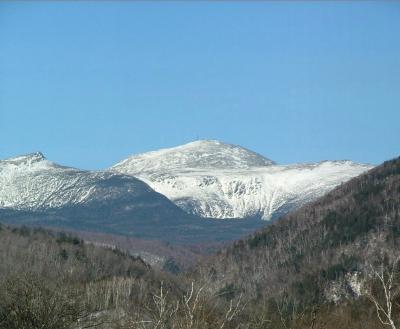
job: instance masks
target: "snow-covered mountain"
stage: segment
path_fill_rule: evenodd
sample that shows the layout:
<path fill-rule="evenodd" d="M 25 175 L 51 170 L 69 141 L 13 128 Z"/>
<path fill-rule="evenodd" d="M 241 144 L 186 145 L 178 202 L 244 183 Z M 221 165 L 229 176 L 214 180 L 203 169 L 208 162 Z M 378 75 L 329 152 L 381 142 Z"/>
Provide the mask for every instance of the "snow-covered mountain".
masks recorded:
<path fill-rule="evenodd" d="M 274 164 L 274 162 L 254 152 L 238 146 L 211 140 L 200 140 L 176 147 L 134 155 L 116 164 L 112 169 L 130 174 L 136 174 L 152 172 L 166 172 L 175 170 L 190 169 L 246 169 L 254 167 L 267 166 Z"/>
<path fill-rule="evenodd" d="M 163 195 L 156 192 L 144 182 L 132 176 L 109 171 L 86 171 L 59 165 L 48 160 L 39 152 L 0 161 L 0 221 L 17 224 L 31 224 L 58 227 L 77 230 L 96 231 L 154 239 L 177 243 L 217 241 L 236 239 L 252 232 L 262 225 L 254 221 L 228 221 L 202 220 L 196 216 L 185 212 Z"/>
<path fill-rule="evenodd" d="M 201 140 L 176 147 L 132 156 L 114 165 L 110 170 L 116 172 L 135 176 L 149 184 L 154 190 L 166 196 L 185 211 L 202 217 L 227 218 L 259 217 L 266 220 L 273 218 L 296 208 L 323 195 L 338 185 L 372 168 L 370 165 L 360 164 L 349 161 L 327 161 L 311 164 L 277 165 L 272 161 L 256 153 L 241 147 L 212 140 Z"/>
<path fill-rule="evenodd" d="M 263 225 L 263 221 L 249 220 L 237 220 L 237 218 L 255 218 L 270 219 L 287 212 L 317 198 L 341 183 L 367 170 L 372 166 L 358 164 L 348 161 L 328 161 L 316 164 L 278 165 L 258 154 L 241 147 L 214 141 L 198 141 L 177 147 L 133 156 L 105 171 L 88 171 L 62 166 L 48 160 L 39 152 L 0 161 L 0 221 L 44 225 L 130 235 L 140 237 L 165 240 L 171 242 L 199 242 L 237 239 Z M 225 218 L 225 220 L 203 220 L 198 217 Z"/>
<path fill-rule="evenodd" d="M 46 159 L 42 154 L 38 152 L 0 161 L 0 208 L 11 208 L 21 210 L 42 210 L 48 208 L 59 208 L 65 206 L 77 205 L 95 201 L 103 202 L 108 199 L 114 199 L 125 198 L 156 194 L 148 185 L 133 177 L 105 171 L 91 172 L 58 165 Z"/>

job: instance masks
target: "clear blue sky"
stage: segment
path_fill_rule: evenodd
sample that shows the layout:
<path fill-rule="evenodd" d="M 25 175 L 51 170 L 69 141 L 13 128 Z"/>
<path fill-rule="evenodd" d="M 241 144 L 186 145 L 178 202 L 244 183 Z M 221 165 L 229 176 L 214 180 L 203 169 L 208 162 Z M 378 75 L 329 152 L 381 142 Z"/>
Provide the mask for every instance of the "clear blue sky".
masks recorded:
<path fill-rule="evenodd" d="M 217 139 L 247 147 L 280 163 L 307 162 L 329 159 L 350 159 L 362 162 L 377 163 L 400 154 L 400 2 L 394 2 L 237 2 L 67 2 L 45 2 L 0 2 L 0 158 L 40 150 L 50 159 L 59 163 L 89 169 L 104 168 L 134 153 L 177 145 L 197 139 Z"/>

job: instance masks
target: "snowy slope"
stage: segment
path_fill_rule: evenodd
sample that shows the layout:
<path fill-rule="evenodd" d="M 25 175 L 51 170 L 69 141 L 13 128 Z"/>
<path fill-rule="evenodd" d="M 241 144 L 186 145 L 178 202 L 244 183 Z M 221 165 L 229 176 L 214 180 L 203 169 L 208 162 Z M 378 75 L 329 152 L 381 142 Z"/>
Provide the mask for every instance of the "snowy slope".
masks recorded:
<path fill-rule="evenodd" d="M 260 217 L 266 220 L 276 217 L 298 207 L 323 195 L 339 184 L 348 180 L 373 167 L 348 161 L 328 161 L 312 164 L 277 165 L 272 161 L 244 148 L 216 141 L 198 141 L 176 147 L 132 156 L 112 167 L 111 171 L 135 176 L 146 182 L 156 191 L 166 196 L 187 212 L 204 217 L 227 218 Z"/>
<path fill-rule="evenodd" d="M 179 170 L 188 168 L 205 169 L 213 168 L 214 169 L 243 169 L 260 166 L 266 166 L 274 164 L 274 162 L 254 152 L 241 147 L 212 140 L 200 140 L 172 148 L 159 150 L 131 156 L 127 159 L 122 161 L 112 168 L 121 171 L 128 171 L 135 174 L 143 172 L 165 172 L 177 169 Z"/>
<path fill-rule="evenodd" d="M 70 229 L 111 233 L 167 241 L 173 244 L 223 241 L 237 239 L 261 227 L 260 221 L 225 221 L 203 220 L 184 211 L 163 195 L 156 192 L 144 182 L 132 176 L 108 171 L 87 171 L 61 166 L 49 161 L 39 152 L 0 161 L 0 221 L 8 223 L 49 226 Z"/>
<path fill-rule="evenodd" d="M 157 202 L 171 203 L 166 198 L 158 194 L 142 181 L 133 177 L 105 171 L 86 171 L 58 165 L 48 160 L 39 152 L 0 161 L 0 208 L 9 208 L 17 210 L 37 210 L 42 211 L 46 209 L 85 205 L 90 203 L 103 204 L 114 201 L 120 203 L 124 201 L 126 206 L 140 199 L 143 204 L 147 203 L 153 205 Z"/>

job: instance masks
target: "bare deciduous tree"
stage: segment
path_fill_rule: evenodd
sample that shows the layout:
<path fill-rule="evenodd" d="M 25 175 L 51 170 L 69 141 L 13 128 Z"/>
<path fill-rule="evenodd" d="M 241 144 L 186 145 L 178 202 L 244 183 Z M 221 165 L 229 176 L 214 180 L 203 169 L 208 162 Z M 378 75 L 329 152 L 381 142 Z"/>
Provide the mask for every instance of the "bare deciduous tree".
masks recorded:
<path fill-rule="evenodd" d="M 390 326 L 393 329 L 397 329 L 397 326 L 395 322 L 394 310 L 396 298 L 400 295 L 400 284 L 396 277 L 398 273 L 397 267 L 400 260 L 399 256 L 393 263 L 391 267 L 389 268 L 382 263 L 378 269 L 371 267 L 374 278 L 378 281 L 379 286 L 381 290 L 380 293 L 374 292 L 372 287 L 368 288 L 367 296 L 375 306 L 378 319 L 384 325 Z M 382 297 L 378 296 L 382 294 Z"/>

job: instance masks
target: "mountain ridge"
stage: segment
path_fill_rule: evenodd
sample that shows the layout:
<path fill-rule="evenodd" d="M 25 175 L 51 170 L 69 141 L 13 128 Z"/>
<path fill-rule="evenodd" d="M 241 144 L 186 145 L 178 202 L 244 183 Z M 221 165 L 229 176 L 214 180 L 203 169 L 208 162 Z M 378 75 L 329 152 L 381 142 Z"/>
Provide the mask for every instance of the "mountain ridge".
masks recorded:
<path fill-rule="evenodd" d="M 100 231 L 176 242 L 232 240 L 252 232 L 266 223 L 256 219 L 275 219 L 325 193 L 344 181 L 349 179 L 370 168 L 368 165 L 360 165 L 349 161 L 325 162 L 314 164 L 276 165 L 272 161 L 241 147 L 216 141 L 201 141 L 178 147 L 179 152 L 174 148 L 171 155 L 170 151 L 151 152 L 151 160 L 158 169 L 160 163 L 169 171 L 153 171 L 150 165 L 145 165 L 147 173 L 138 175 L 132 175 L 116 169 L 92 171 L 63 166 L 49 160 L 40 152 L 0 160 L 0 215 L 8 221 L 13 219 L 20 223 Z M 166 152 L 171 156 L 162 160 L 158 157 Z M 171 157 L 174 161 L 169 165 Z"/>
<path fill-rule="evenodd" d="M 224 218 L 259 217 L 266 220 L 275 218 L 325 193 L 339 184 L 371 168 L 371 165 L 357 163 L 347 160 L 331 161 L 327 160 L 315 163 L 280 165 L 256 153 L 240 147 L 216 141 L 197 141 L 180 146 L 131 156 L 110 167 L 110 171 L 131 175 L 139 178 L 147 183 L 155 190 L 164 195 L 187 212 L 203 217 Z M 201 162 L 203 154 L 210 162 L 205 167 Z M 245 154 L 243 160 L 238 160 L 236 153 Z M 221 167 L 218 162 L 233 164 Z M 200 165 L 195 166 L 198 156 L 200 159 Z M 201 149 L 194 152 L 193 148 Z M 216 159 L 211 159 L 216 153 Z M 177 156 L 177 151 L 182 152 Z M 227 159 L 222 159 L 225 154 Z"/>
<path fill-rule="evenodd" d="M 234 239 L 249 233 L 263 224 L 254 221 L 226 222 L 203 220 L 196 216 L 186 213 L 163 195 L 155 191 L 146 183 L 135 177 L 108 171 L 90 171 L 62 166 L 48 160 L 43 156 L 34 153 L 0 161 L 0 219 L 8 223 L 34 225 L 119 234 L 165 241 L 173 243 L 196 243 L 200 241 L 222 241 Z"/>

